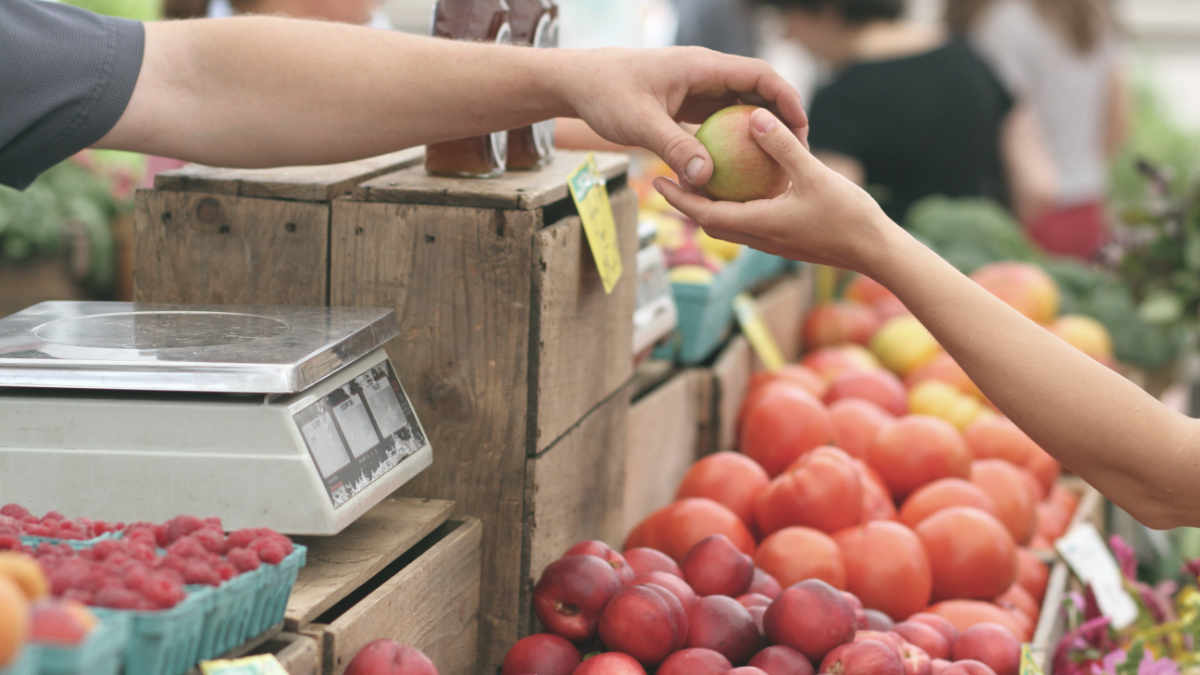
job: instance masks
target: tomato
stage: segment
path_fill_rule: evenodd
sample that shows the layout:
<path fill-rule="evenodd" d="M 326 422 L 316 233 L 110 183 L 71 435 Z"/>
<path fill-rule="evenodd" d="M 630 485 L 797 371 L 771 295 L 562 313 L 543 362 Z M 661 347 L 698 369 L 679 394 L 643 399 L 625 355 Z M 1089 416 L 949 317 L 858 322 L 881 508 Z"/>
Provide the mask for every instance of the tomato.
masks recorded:
<path fill-rule="evenodd" d="M 837 544 L 829 535 L 814 529 L 802 527 L 788 527 L 774 533 L 762 541 L 754 555 L 755 565 L 775 578 L 784 589 L 800 581 L 813 578 L 820 579 L 839 589 L 846 589 L 846 572 L 844 560 Z"/>
<path fill-rule="evenodd" d="M 1008 529 L 1015 542 L 1022 544 L 1028 543 L 1036 531 L 1036 503 L 1034 482 L 1027 478 L 1027 472 L 1003 460 L 989 459 L 972 462 L 970 479 L 972 483 L 979 487 L 991 497 L 996 506 L 995 514 Z"/>
<path fill-rule="evenodd" d="M 844 295 L 846 299 L 865 304 L 873 304 L 879 301 L 896 297 L 891 291 L 878 282 L 864 275 L 856 275 L 845 288 Z"/>
<path fill-rule="evenodd" d="M 770 476 L 776 476 L 798 458 L 813 448 L 833 443 L 833 426 L 827 410 L 817 399 L 795 386 L 780 386 L 773 384 L 767 386 L 746 411 L 740 433 L 740 450 L 760 464 Z"/>
<path fill-rule="evenodd" d="M 1030 593 L 1021 586 L 1018 579 L 1007 591 L 995 599 L 994 603 L 1004 609 L 1019 612 L 1035 624 L 1038 620 L 1040 612 L 1037 602 Z"/>
<path fill-rule="evenodd" d="M 1009 611 L 987 602 L 976 600 L 960 600 L 943 601 L 924 611 L 946 618 L 960 632 L 977 624 L 990 622 L 999 624 L 1011 630 L 1016 638 L 1021 641 L 1026 641 L 1032 637 L 1032 624 L 1023 616 Z"/>
<path fill-rule="evenodd" d="M 1017 550 L 1017 584 L 1024 588 L 1036 602 L 1040 603 L 1043 599 L 1048 582 L 1049 568 L 1032 550 L 1022 548 Z"/>
<path fill-rule="evenodd" d="M 870 447 L 881 429 L 894 420 L 894 417 L 872 402 L 854 398 L 844 398 L 832 404 L 828 409 L 834 429 L 836 445 L 854 457 L 865 458 Z"/>
<path fill-rule="evenodd" d="M 933 599 L 965 598 L 970 599 L 993 599 L 1009 588 L 1016 579 L 1017 565 L 1016 546 L 1004 525 L 991 514 L 972 507 L 951 507 L 933 514 L 918 524 L 915 530 L 925 547 L 933 573 Z"/>
<path fill-rule="evenodd" d="M 749 528 L 753 522 L 753 505 L 756 494 L 771 481 L 761 466 L 743 454 L 731 452 L 719 452 L 700 459 L 686 473 L 676 493 L 676 500 L 692 497 L 706 497 L 724 505 L 740 517 Z"/>
<path fill-rule="evenodd" d="M 862 522 L 868 522 L 878 520 L 896 520 L 897 514 L 893 501 L 886 485 L 876 471 L 860 459 L 854 458 L 853 463 L 858 470 L 862 487 Z"/>
<path fill-rule="evenodd" d="M 830 405 L 845 399 L 860 399 L 872 402 L 893 416 L 901 416 L 908 412 L 907 393 L 901 381 L 892 373 L 882 370 L 865 370 L 844 372 L 832 381 L 824 398 L 825 403 Z"/>
<path fill-rule="evenodd" d="M 909 496 L 902 506 L 899 516 L 901 521 L 910 527 L 914 527 L 930 515 L 951 506 L 968 506 L 978 508 L 994 515 L 997 513 L 995 501 L 978 486 L 960 478 L 944 478 L 925 485 Z"/>
<path fill-rule="evenodd" d="M 963 435 L 974 459 L 1001 459 L 1021 467 L 1026 466 L 1030 459 L 1040 448 L 1014 423 L 1004 417 L 984 415 L 979 418 L 964 430 Z"/>
<path fill-rule="evenodd" d="M 763 535 L 767 535 L 788 526 L 806 526 L 829 532 L 860 524 L 862 516 L 862 484 L 858 470 L 850 456 L 835 447 L 826 446 L 815 449 L 803 456 L 759 493 L 754 506 L 755 521 Z"/>
<path fill-rule="evenodd" d="M 937 380 L 945 383 L 962 393 L 982 399 L 982 393 L 965 372 L 948 353 L 942 352 L 931 361 L 911 372 L 905 379 L 904 384 L 910 390 L 922 383 L 929 380 Z"/>
<path fill-rule="evenodd" d="M 624 549 L 643 547 L 657 549 L 680 563 L 692 547 L 702 539 L 715 534 L 725 534 L 738 549 L 747 554 L 753 554 L 755 547 L 753 537 L 743 521 L 725 506 L 707 498 L 686 498 L 671 504 L 648 516 L 631 531 L 623 545 Z"/>
<path fill-rule="evenodd" d="M 803 325 L 803 333 L 804 343 L 807 348 L 812 349 L 849 343 L 866 344 L 879 327 L 879 320 L 870 307 L 856 302 L 836 302 L 818 305 L 809 312 Z"/>
<path fill-rule="evenodd" d="M 880 430 L 867 455 L 867 461 L 884 479 L 894 497 L 903 499 L 920 487 L 937 479 L 949 477 L 967 478 L 970 471 L 970 454 L 958 431 L 947 422 L 933 417 L 910 415 L 901 418 Z"/>
<path fill-rule="evenodd" d="M 1039 447 L 1032 453 L 1025 466 L 1037 479 L 1042 488 L 1041 498 L 1045 498 L 1051 491 L 1057 482 L 1061 472 L 1061 464 L 1052 456 Z"/>
<path fill-rule="evenodd" d="M 846 570 L 846 590 L 858 596 L 865 608 L 882 611 L 896 621 L 900 621 L 929 605 L 932 589 L 932 580 L 930 563 L 921 541 L 912 530 L 900 523 L 888 521 L 877 521 L 836 533 L 833 538 L 838 544 Z"/>
<path fill-rule="evenodd" d="M 747 411 L 755 405 L 755 401 L 767 384 L 778 382 L 790 383 L 806 391 L 818 400 L 823 398 L 828 388 L 828 384 L 824 378 L 810 369 L 798 364 L 787 364 L 775 371 L 757 371 L 751 377 L 747 388 L 747 392 L 739 412 L 739 430 L 741 419 Z"/>
<path fill-rule="evenodd" d="M 882 367 L 874 355 L 863 346 L 856 344 L 848 344 L 835 347 L 827 347 L 818 349 L 806 355 L 800 363 L 828 381 L 834 379 L 843 372 L 873 369 L 878 369 Z"/>

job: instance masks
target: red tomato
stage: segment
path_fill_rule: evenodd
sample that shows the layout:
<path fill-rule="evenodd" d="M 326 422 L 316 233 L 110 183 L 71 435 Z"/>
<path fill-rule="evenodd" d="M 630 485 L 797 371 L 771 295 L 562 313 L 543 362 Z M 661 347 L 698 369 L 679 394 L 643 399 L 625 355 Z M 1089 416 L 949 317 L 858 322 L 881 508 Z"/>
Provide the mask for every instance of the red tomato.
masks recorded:
<path fill-rule="evenodd" d="M 740 435 L 740 450 L 759 463 L 770 476 L 776 476 L 790 464 L 813 448 L 833 443 L 833 426 L 827 410 L 819 401 L 798 387 L 768 385 L 746 411 Z"/>
<path fill-rule="evenodd" d="M 872 402 L 860 399 L 846 398 L 838 401 L 829 406 L 829 414 L 834 427 L 836 445 L 854 457 L 865 459 L 869 449 L 881 429 L 893 421 L 894 417 Z"/>
<path fill-rule="evenodd" d="M 891 372 L 883 370 L 864 370 L 843 373 L 832 381 L 824 398 L 826 404 L 831 405 L 844 399 L 861 399 L 874 403 L 882 409 L 894 416 L 904 415 L 908 410 L 907 393 L 902 382 Z"/>
<path fill-rule="evenodd" d="M 834 538 L 839 547 L 846 569 L 847 590 L 856 595 L 867 609 L 876 609 L 889 615 L 893 620 L 900 621 L 926 607 L 931 599 L 932 581 L 930 563 L 921 541 L 912 530 L 900 523 L 889 521 L 876 521 L 835 533 Z"/>
<path fill-rule="evenodd" d="M 903 499 L 920 487 L 935 480 L 950 477 L 967 478 L 970 472 L 970 454 L 958 431 L 947 422 L 933 417 L 908 415 L 881 429 L 868 453 L 867 461 L 884 479 L 894 497 Z"/>
<path fill-rule="evenodd" d="M 967 598 L 992 600 L 1009 588 L 1016 579 L 1017 567 L 1016 547 L 1009 532 L 1000 521 L 990 514 L 972 507 L 952 507 L 938 512 L 923 520 L 915 529 L 925 547 L 933 572 L 933 599 Z"/>
<path fill-rule="evenodd" d="M 1036 507 L 1035 488 L 1024 470 L 1003 460 L 989 459 L 972 462 L 970 480 L 990 496 L 996 505 L 996 515 L 1009 530 L 1015 542 L 1022 544 L 1028 543 L 1036 531 Z"/>
<path fill-rule="evenodd" d="M 719 452 L 700 459 L 686 473 L 676 493 L 676 500 L 692 497 L 706 497 L 724 505 L 740 517 L 749 528 L 753 522 L 753 505 L 756 494 L 770 482 L 766 472 L 753 460 L 743 454 L 731 452 Z"/>
<path fill-rule="evenodd" d="M 908 497 L 900 510 L 899 519 L 910 527 L 914 527 L 929 516 L 941 510 L 954 506 L 969 506 L 978 508 L 994 515 L 997 513 L 995 501 L 978 486 L 960 478 L 944 478 L 925 485 Z"/>
<path fill-rule="evenodd" d="M 725 534 L 738 549 L 747 554 L 753 554 L 755 547 L 754 538 L 742 520 L 726 507 L 710 499 L 702 498 L 688 498 L 673 503 L 653 513 L 635 527 L 626 538 L 623 549 L 645 547 L 658 550 L 673 558 L 677 563 L 681 562 L 694 545 L 704 538 L 716 534 Z"/>
<path fill-rule="evenodd" d="M 798 582 L 812 578 L 820 579 L 839 589 L 844 589 L 846 585 L 846 573 L 844 561 L 838 545 L 830 536 L 817 530 L 803 527 L 787 527 L 763 539 L 754 557 L 756 566 L 775 578 L 784 589 Z"/>
<path fill-rule="evenodd" d="M 861 523 L 862 514 L 862 484 L 858 470 L 851 457 L 839 449 L 827 446 L 814 449 L 803 456 L 759 493 L 754 506 L 755 522 L 765 536 L 785 527 L 794 526 L 812 527 L 829 533 Z"/>

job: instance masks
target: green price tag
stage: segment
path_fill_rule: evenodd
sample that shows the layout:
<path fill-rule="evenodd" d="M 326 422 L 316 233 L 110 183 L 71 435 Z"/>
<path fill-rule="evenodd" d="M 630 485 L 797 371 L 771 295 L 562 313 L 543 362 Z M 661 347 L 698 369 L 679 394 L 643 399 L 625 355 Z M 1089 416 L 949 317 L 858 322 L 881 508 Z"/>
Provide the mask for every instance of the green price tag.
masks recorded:
<path fill-rule="evenodd" d="M 621 276 L 623 271 L 615 221 L 608 195 L 604 178 L 597 173 L 594 156 L 589 154 L 586 162 L 572 173 L 568 180 L 569 189 L 581 218 L 586 237 L 606 293 L 611 293 Z"/>

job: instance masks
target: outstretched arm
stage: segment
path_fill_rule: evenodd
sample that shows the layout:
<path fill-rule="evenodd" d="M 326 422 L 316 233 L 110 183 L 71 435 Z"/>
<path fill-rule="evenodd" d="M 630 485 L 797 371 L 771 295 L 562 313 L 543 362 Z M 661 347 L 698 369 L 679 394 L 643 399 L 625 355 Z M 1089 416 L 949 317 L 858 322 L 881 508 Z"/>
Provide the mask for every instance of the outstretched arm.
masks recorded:
<path fill-rule="evenodd" d="M 1091 359 L 1014 310 L 963 275 L 890 220 L 864 191 L 819 163 L 790 132 L 762 110 L 752 118 L 757 142 L 790 171 L 792 188 L 778 198 L 742 204 L 709 201 L 661 179 L 656 185 L 670 202 L 704 226 L 709 233 L 783 255 L 855 270 L 873 277 L 891 289 L 924 324 L 986 394 L 1010 418 L 1066 466 L 1147 525 L 1159 528 L 1200 524 L 1200 422 L 1174 412 L 1118 374 Z"/>
<path fill-rule="evenodd" d="M 544 50 L 450 41 L 336 24 L 266 17 L 230 19 L 147 23 L 145 55 L 139 79 L 126 113 L 98 145 L 175 157 L 215 165 L 251 167 L 340 162 L 416 145 L 517 127 L 556 116 L 579 117 L 612 143 L 645 147 L 664 158 L 680 175 L 701 186 L 711 177 L 712 161 L 702 145 L 676 122 L 699 122 L 720 107 L 743 100 L 771 106 L 800 131 L 807 124 L 799 94 L 763 62 L 692 48 L 645 51 L 611 50 Z"/>

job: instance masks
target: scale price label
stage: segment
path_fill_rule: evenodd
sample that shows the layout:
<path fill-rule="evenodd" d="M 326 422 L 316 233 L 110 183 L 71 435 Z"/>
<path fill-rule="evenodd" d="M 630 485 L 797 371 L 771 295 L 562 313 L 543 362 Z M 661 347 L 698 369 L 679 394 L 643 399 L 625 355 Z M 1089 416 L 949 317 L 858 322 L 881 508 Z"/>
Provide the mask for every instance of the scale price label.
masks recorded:
<path fill-rule="evenodd" d="M 606 293 L 610 294 L 622 275 L 623 269 L 614 216 L 607 192 L 605 179 L 597 173 L 594 155 L 590 154 L 585 162 L 568 177 L 568 187 L 581 218 L 586 237 Z"/>

